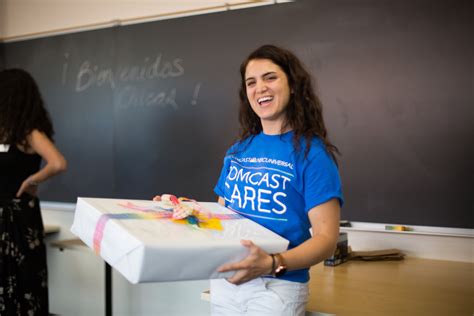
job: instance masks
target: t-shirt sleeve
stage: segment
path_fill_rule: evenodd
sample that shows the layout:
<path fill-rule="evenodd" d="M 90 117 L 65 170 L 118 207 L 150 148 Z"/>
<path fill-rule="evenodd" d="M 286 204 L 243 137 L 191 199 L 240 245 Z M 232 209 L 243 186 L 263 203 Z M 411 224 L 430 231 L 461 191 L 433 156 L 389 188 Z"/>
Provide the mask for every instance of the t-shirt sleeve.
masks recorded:
<path fill-rule="evenodd" d="M 307 213 L 313 208 L 334 198 L 338 198 L 341 208 L 344 202 L 342 191 L 341 182 L 338 169 L 335 163 L 327 151 L 321 148 L 309 161 L 303 174 L 304 182 L 304 189 L 305 209 Z"/>

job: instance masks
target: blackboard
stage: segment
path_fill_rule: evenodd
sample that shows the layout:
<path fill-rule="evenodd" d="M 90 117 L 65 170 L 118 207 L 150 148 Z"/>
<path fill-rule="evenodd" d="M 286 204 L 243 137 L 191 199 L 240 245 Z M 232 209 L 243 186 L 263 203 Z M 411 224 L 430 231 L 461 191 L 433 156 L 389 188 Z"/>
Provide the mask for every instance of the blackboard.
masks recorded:
<path fill-rule="evenodd" d="M 5 67 L 19 66 L 29 70 L 38 81 L 55 125 L 57 145 L 69 161 L 69 171 L 41 186 L 42 200 L 72 202 L 79 196 L 149 199 L 155 194 L 167 192 L 203 200 L 216 200 L 213 189 L 221 167 L 224 153 L 237 136 L 237 91 L 239 84 L 238 65 L 250 51 L 264 43 L 282 45 L 297 53 L 315 76 L 324 107 L 324 113 L 331 138 L 341 151 L 340 166 L 346 201 L 342 217 L 354 221 L 452 227 L 473 227 L 474 104 L 472 78 L 474 49 L 472 33 L 474 19 L 471 1 L 392 0 L 338 1 L 299 0 L 293 3 L 238 10 L 5 43 L 1 52 Z"/>

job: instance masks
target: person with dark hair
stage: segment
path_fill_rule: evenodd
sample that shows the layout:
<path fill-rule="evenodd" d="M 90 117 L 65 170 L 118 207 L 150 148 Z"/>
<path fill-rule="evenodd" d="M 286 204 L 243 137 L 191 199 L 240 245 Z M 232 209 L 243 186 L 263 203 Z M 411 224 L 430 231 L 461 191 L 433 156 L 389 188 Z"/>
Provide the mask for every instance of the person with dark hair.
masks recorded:
<path fill-rule="evenodd" d="M 248 255 L 241 261 L 222 265 L 217 271 L 224 272 L 234 271 L 233 275 L 226 280 L 221 279 L 211 280 L 211 311 L 213 315 L 304 315 L 308 294 L 309 268 L 331 256 L 335 249 L 339 232 L 340 209 L 343 203 L 341 184 L 335 155 L 339 149 L 330 142 L 323 118 L 321 103 L 313 88 L 311 77 L 297 57 L 289 51 L 272 45 L 264 45 L 250 54 L 240 67 L 241 78 L 239 119 L 241 128 L 240 138 L 227 152 L 221 174 L 214 190 L 219 197 L 220 203 L 289 240 L 289 249 L 283 253 L 268 254 L 249 240 L 241 240 L 242 245 L 248 248 Z"/>
<path fill-rule="evenodd" d="M 52 142 L 53 127 L 36 83 L 30 74 L 20 69 L 0 70 L 0 315 L 48 315 L 48 299 L 46 251 L 43 241 L 44 231 L 37 192 L 39 184 L 66 169 L 66 160 Z M 42 158 L 47 163 L 40 168 Z"/>

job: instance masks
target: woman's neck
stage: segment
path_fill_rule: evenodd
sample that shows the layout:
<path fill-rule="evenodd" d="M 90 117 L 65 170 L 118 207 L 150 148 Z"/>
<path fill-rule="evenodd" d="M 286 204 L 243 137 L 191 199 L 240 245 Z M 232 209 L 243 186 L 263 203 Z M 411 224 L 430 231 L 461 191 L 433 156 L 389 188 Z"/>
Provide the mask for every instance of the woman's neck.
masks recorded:
<path fill-rule="evenodd" d="M 261 121 L 262 127 L 262 132 L 267 135 L 280 135 L 292 130 L 291 126 L 286 126 L 280 122 L 265 121 Z"/>

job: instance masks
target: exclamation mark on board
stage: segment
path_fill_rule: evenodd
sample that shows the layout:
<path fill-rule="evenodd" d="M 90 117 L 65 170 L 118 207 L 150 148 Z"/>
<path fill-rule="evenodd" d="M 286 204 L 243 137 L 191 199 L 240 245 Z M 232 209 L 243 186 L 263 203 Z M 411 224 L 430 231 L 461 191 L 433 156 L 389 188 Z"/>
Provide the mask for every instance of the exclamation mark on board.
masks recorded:
<path fill-rule="evenodd" d="M 69 53 L 65 53 L 64 55 L 65 61 L 63 65 L 62 80 L 62 85 L 65 86 L 66 84 L 67 79 L 68 63 Z"/>
<path fill-rule="evenodd" d="M 191 103 L 193 105 L 197 105 L 197 100 L 199 95 L 201 84 L 200 82 L 195 86 L 193 96 Z"/>

